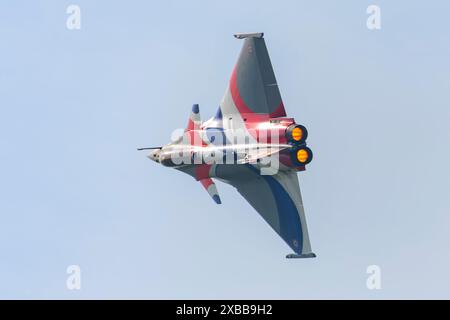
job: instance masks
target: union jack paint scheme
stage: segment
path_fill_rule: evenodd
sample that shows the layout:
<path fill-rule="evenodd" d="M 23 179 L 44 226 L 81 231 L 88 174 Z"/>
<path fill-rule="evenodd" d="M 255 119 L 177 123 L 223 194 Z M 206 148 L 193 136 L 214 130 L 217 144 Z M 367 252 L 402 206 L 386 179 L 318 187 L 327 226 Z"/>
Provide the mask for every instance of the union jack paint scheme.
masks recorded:
<path fill-rule="evenodd" d="M 305 127 L 296 123 L 294 119 L 287 117 L 262 33 L 241 33 L 234 36 L 239 39 L 243 39 L 244 43 L 224 96 L 214 117 L 202 123 L 198 104 L 194 104 L 184 133 L 176 140 L 162 147 L 150 148 L 142 148 L 138 150 L 150 149 L 149 158 L 165 166 L 174 168 L 190 175 L 200 183 L 215 202 L 221 205 L 221 200 L 214 179 L 233 185 L 237 190 L 289 246 L 295 252 L 286 256 L 288 258 L 311 258 L 315 256 L 311 248 L 303 205 L 298 181 L 297 172 L 305 170 L 305 166 L 312 160 L 312 151 L 306 146 L 307 132 Z"/>

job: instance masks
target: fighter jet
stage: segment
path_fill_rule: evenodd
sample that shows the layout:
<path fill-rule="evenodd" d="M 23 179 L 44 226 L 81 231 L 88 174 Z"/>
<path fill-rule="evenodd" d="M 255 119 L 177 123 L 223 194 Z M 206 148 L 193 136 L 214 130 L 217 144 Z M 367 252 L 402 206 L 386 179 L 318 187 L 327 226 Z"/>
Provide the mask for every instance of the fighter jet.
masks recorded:
<path fill-rule="evenodd" d="M 239 192 L 294 252 L 285 257 L 290 258 L 312 258 L 316 256 L 311 249 L 303 204 L 298 181 L 297 172 L 304 171 L 307 164 L 311 162 L 313 156 L 312 151 L 305 145 L 308 133 L 305 127 L 286 115 L 285 110 L 262 33 L 241 33 L 233 35 L 238 39 L 243 39 L 243 47 L 231 75 L 226 91 L 215 116 L 204 122 L 201 121 L 199 105 L 194 103 L 186 128 L 169 144 L 159 147 L 140 148 L 137 150 L 150 150 L 148 157 L 161 165 L 174 168 L 191 176 L 200 183 L 215 202 L 221 205 L 221 200 L 214 179 L 232 185 Z"/>

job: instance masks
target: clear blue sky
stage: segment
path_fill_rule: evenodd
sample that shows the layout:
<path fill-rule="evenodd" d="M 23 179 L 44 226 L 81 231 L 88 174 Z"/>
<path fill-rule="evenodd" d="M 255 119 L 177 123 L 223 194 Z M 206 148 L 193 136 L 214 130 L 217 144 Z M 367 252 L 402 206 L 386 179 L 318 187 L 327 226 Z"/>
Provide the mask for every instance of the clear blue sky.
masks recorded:
<path fill-rule="evenodd" d="M 450 231 L 450 146 L 450 38 L 449 3 L 445 1 L 201 1 L 79 1 L 3 1 L 0 9 L 0 298 L 411 298 L 450 298 Z M 307 260 L 288 260 L 283 257 L 290 251 L 232 187 L 218 183 L 223 204 L 217 207 L 198 183 L 188 176 L 157 165 L 134 150 L 138 146 L 166 144 L 173 129 L 185 126 L 192 103 L 198 103 L 204 120 L 215 112 L 242 44 L 232 33 L 263 30 L 287 112 L 309 129 L 309 143 L 315 154 L 315 159 L 300 178 L 313 249 L 319 257 Z M 366 266 L 374 264 L 382 267 L 382 290 L 371 291 L 366 288 Z M 372 3 L 381 6 L 382 30 L 371 31 L 366 28 L 366 7 Z M 82 291 L 66 290 L 67 265 L 78 264 L 82 271 Z M 73 2 L 81 7 L 81 31 L 66 30 L 66 7 Z"/>

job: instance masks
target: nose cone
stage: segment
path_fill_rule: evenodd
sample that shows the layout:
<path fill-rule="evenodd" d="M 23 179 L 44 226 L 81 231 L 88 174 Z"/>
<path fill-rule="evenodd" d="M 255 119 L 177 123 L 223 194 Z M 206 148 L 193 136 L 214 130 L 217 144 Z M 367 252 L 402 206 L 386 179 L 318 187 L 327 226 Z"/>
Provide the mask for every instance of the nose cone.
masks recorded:
<path fill-rule="evenodd" d="M 155 149 L 151 150 L 147 156 L 150 159 L 154 161 L 159 163 L 159 159 L 160 149 Z"/>

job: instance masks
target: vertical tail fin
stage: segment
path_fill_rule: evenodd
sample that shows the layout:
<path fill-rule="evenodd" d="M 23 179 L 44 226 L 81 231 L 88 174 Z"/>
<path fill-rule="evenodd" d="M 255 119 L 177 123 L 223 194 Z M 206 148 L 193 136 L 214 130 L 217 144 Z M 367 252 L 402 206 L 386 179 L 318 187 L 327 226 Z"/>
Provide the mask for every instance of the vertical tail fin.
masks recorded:
<path fill-rule="evenodd" d="M 195 130 L 199 130 L 200 129 L 201 121 L 200 115 L 199 106 L 198 104 L 194 104 L 192 107 L 192 110 L 189 118 L 187 127 L 185 131 Z"/>

